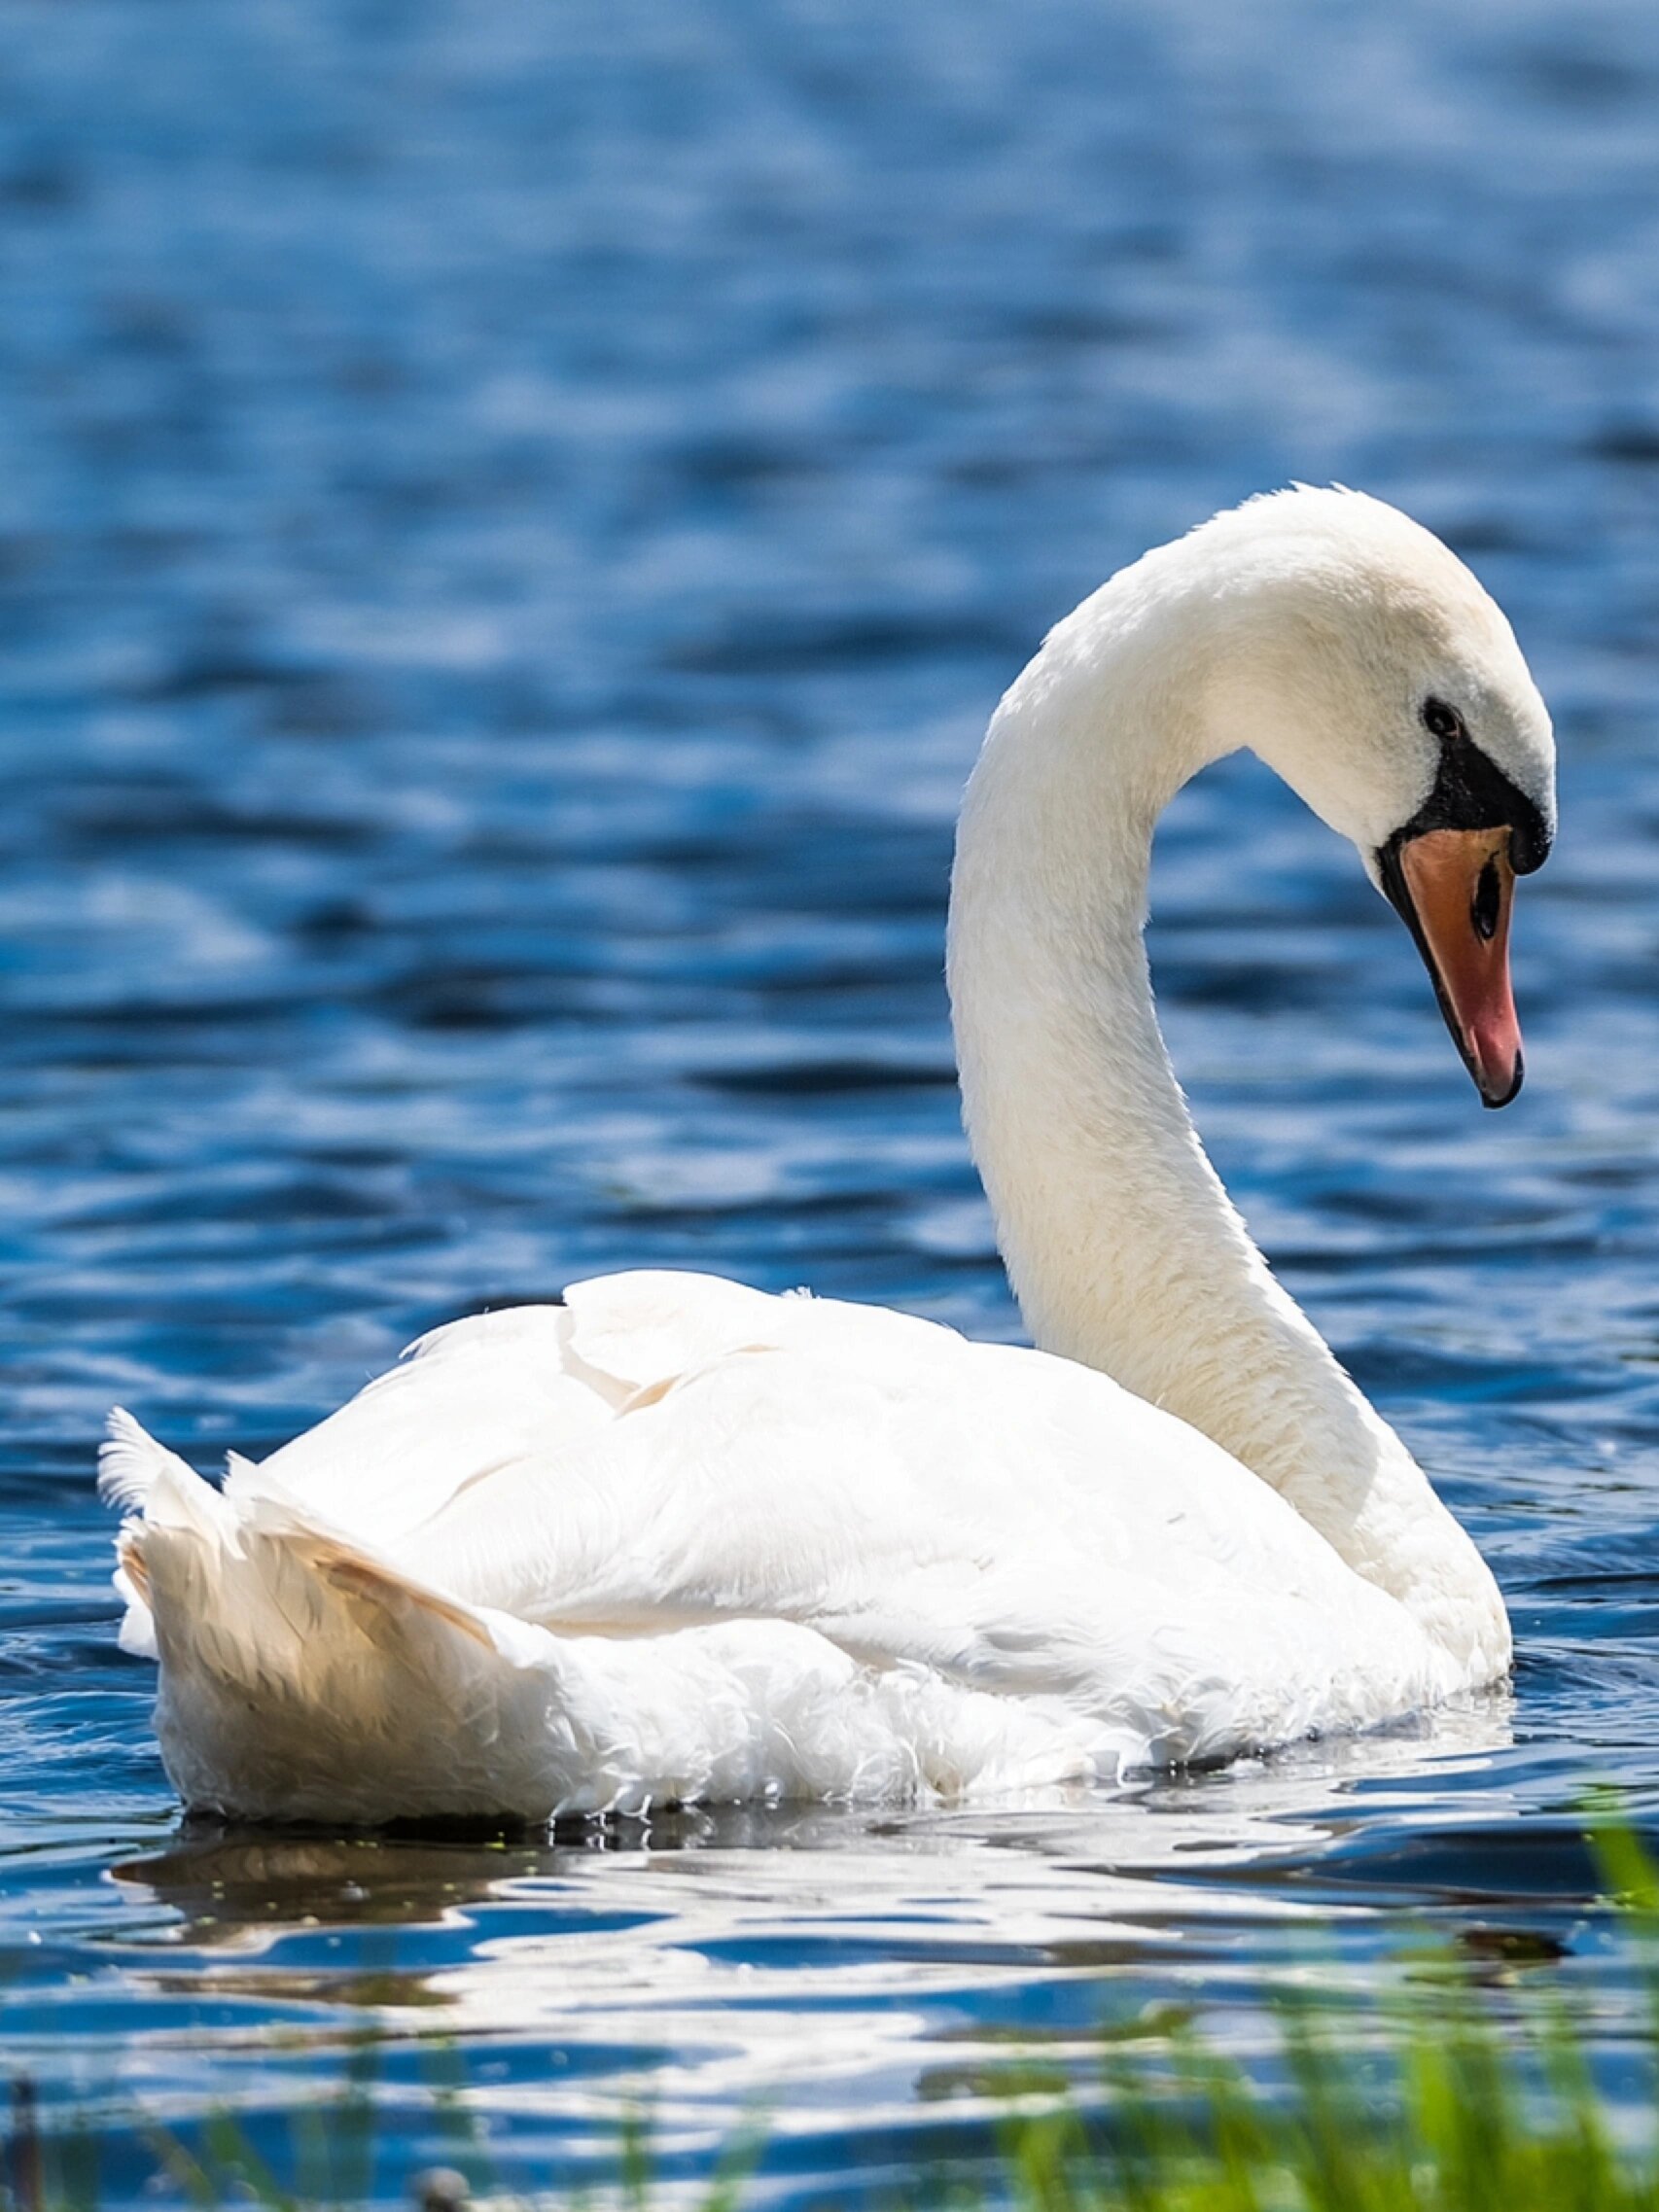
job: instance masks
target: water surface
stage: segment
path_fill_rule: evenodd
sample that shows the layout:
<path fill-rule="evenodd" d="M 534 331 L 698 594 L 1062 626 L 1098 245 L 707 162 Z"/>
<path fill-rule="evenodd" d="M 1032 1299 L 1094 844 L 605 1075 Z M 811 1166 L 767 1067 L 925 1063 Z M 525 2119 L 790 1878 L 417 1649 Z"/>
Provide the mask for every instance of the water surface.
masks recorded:
<path fill-rule="evenodd" d="M 434 2090 L 458 2080 L 507 2179 L 602 2175 L 622 2115 L 646 2103 L 678 2175 L 765 2104 L 780 2192 L 875 2191 L 922 2148 L 983 2149 L 984 2085 L 1012 2051 L 1086 2067 L 1095 2031 L 1188 2019 L 1247 2055 L 1271 2050 L 1270 1994 L 1308 1981 L 1363 2011 L 1427 1922 L 1514 1995 L 1571 1989 L 1593 2008 L 1615 2088 L 1634 2001 L 1576 1831 L 1584 1789 L 1608 1777 L 1659 1814 L 1659 18 L 1642 6 L 1208 4 L 574 0 L 556 9 L 213 0 L 0 0 L 0 1172 L 6 1421 L 0 1458 L 0 2061 L 99 2131 L 114 2201 L 143 2183 L 135 2110 L 180 2124 L 228 2100 L 269 2146 L 355 2062 L 389 2115 L 378 2190 L 443 2148 Z M 1522 887 L 1516 956 L 1532 1075 L 1514 1110 L 1481 1113 L 1404 936 L 1333 840 L 1259 769 L 1231 762 L 1182 795 L 1159 842 L 1153 958 L 1173 1046 L 1218 1161 L 1284 1275 L 1495 1559 L 1519 1633 L 1514 1691 L 1379 1739 L 1060 1802 L 904 1813 L 694 1813 L 544 1845 L 183 1833 L 147 1732 L 148 1672 L 118 1655 L 90 1449 L 115 1398 L 201 1463 L 274 1447 L 441 1318 L 622 1264 L 677 1263 L 903 1305 L 992 1336 L 1017 1331 L 957 1123 L 939 958 L 952 809 L 988 708 L 1047 625 L 1124 558 L 1250 491 L 1296 476 L 1365 484 L 1442 529 L 1505 601 L 1562 724 L 1564 836 L 1546 875 Z"/>

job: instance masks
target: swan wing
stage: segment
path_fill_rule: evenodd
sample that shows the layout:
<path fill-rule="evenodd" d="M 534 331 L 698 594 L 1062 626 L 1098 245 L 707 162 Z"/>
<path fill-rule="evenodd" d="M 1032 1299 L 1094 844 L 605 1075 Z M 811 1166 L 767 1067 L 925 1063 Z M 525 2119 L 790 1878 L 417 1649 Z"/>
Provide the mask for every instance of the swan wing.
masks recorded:
<path fill-rule="evenodd" d="M 621 1299 L 606 1297 L 607 1282 L 579 1302 L 584 1325 L 578 1345 L 578 1306 L 569 1303 L 527 1305 L 462 1318 L 428 1333 L 331 1416 L 259 1463 L 233 1459 L 228 1491 L 240 1498 L 277 1497 L 383 1550 L 394 1548 L 469 1487 L 505 1467 L 531 1464 L 551 1469 L 562 1454 L 604 1431 L 630 1399 L 744 1334 L 745 1322 L 778 1302 L 763 1294 L 709 1275 L 644 1273 L 606 1281 L 627 1286 Z"/>
<path fill-rule="evenodd" d="M 169 1769 L 189 1802 L 289 1818 L 310 1810 L 371 1819 L 423 1810 L 587 1809 L 686 1796 L 859 1795 L 1011 1786 L 1217 1755 L 1398 1713 L 1442 1691 L 1427 1640 L 1399 1605 L 1359 1579 L 1282 1498 L 1206 1438 L 1086 1368 L 876 1309 L 758 1292 L 707 1278 L 643 1273 L 576 1285 L 563 1307 L 513 1310 L 439 1330 L 342 1410 L 261 1464 L 237 1462 L 222 1495 L 127 1423 L 108 1447 L 107 1489 L 134 1512 L 121 1539 L 132 1645 L 154 1642 L 163 1667 L 158 1724 Z"/>
<path fill-rule="evenodd" d="M 1182 1644 L 1208 1649 L 1234 1633 L 1292 1632 L 1320 1665 L 1320 1618 L 1345 1630 L 1375 1601 L 1395 1633 L 1401 1621 L 1276 1493 L 1207 1438 L 1094 1372 L 1034 1351 L 970 1342 L 945 1327 L 881 1309 L 756 1291 L 704 1276 L 640 1272 L 573 1286 L 562 1309 L 532 1309 L 452 1324 L 336 1416 L 237 1482 L 284 1501 L 454 1599 L 557 1632 L 637 1636 L 728 1619 L 807 1625 L 869 1664 L 917 1664 L 1008 1693 L 1041 1686 L 1090 1696 L 1104 1678 L 1179 1668 Z"/>

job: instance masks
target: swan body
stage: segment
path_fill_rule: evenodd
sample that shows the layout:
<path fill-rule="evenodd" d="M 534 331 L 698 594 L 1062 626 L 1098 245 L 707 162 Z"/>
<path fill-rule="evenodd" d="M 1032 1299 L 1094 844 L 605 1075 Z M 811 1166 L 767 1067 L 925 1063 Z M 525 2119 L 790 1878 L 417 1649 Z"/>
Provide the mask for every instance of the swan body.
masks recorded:
<path fill-rule="evenodd" d="M 1540 860 L 1554 821 L 1550 726 L 1504 619 L 1454 555 L 1401 514 L 1358 494 L 1300 490 L 1251 503 L 1125 570 L 1056 630 L 1000 706 L 965 803 L 952 894 L 949 968 L 968 1126 L 1036 1350 L 983 1344 L 905 1315 L 673 1272 L 619 1274 L 573 1286 L 562 1305 L 517 1308 L 441 1328 L 317 1428 L 213 1487 L 118 1412 L 102 1456 L 103 1493 L 126 1512 L 119 1547 L 126 1645 L 160 1662 L 157 1726 L 169 1773 L 188 1804 L 248 1818 L 339 1820 L 641 1810 L 663 1801 L 950 1796 L 1100 1778 L 1379 1724 L 1497 1679 L 1509 1664 L 1509 1625 L 1491 1574 L 1424 1476 L 1269 1272 L 1205 1158 L 1163 1052 L 1142 945 L 1148 847 L 1161 805 L 1211 757 L 1249 743 L 1355 843 L 1424 946 L 1460 1045 L 1491 1102 L 1520 1079 L 1506 978 L 1493 965 L 1510 874 Z"/>

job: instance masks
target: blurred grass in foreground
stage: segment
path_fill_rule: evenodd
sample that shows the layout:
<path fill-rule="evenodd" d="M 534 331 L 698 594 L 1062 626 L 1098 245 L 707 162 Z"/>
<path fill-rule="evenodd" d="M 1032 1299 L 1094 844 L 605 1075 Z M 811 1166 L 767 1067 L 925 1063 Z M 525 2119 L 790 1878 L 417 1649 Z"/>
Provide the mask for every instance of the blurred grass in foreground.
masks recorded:
<path fill-rule="evenodd" d="M 1567 2002 L 1518 2015 L 1442 1947 L 1422 1946 L 1403 1993 L 1371 2000 L 1377 2032 L 1359 2045 L 1309 1998 L 1277 2001 L 1283 2074 L 1268 2087 L 1184 2030 L 1164 2039 L 1157 2053 L 1103 2037 L 1100 2078 L 1093 2088 L 1016 2064 L 980 2085 L 1003 2108 L 999 2157 L 988 2163 L 923 2165 L 884 2201 L 898 2212 L 964 2212 L 990 2203 L 1027 2212 L 1659 2212 L 1659 1874 L 1636 1835 L 1596 1808 L 1586 1826 L 1615 1909 L 1639 1952 L 1648 1995 L 1646 2103 L 1611 2102 L 1595 2082 L 1587 2036 Z M 364 2203 L 393 2164 L 376 2139 L 371 2038 L 353 2051 L 340 2095 L 294 2116 L 288 2178 L 274 2172 L 229 2115 L 214 2116 L 185 2140 L 152 2128 L 157 2197 L 202 2208 L 254 2204 L 274 2212 L 334 2212 Z M 84 2132 L 42 2130 L 29 2084 L 14 2084 L 0 2199 L 7 2212 L 98 2212 L 97 2146 Z M 408 2195 L 426 2212 L 463 2212 L 468 2205 L 584 2207 L 591 2194 L 509 2188 L 496 2180 L 458 2076 L 432 2089 L 457 2164 L 407 2176 Z M 622 2130 L 615 2181 L 603 2200 L 638 2212 L 668 2201 L 703 2212 L 734 2212 L 767 2193 L 755 2180 L 764 2130 L 731 2146 L 698 2194 L 654 2181 L 647 2122 Z"/>

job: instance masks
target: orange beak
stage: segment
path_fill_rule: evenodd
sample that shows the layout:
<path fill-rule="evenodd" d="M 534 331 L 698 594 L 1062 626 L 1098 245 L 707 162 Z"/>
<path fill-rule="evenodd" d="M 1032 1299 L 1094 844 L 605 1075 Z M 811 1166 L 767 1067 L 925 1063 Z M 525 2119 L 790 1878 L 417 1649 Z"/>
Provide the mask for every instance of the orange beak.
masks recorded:
<path fill-rule="evenodd" d="M 1510 982 L 1508 944 L 1514 872 L 1510 854 L 1511 828 L 1502 825 L 1489 828 L 1428 830 L 1388 847 L 1380 858 L 1385 890 L 1410 929 L 1432 977 L 1444 1018 L 1486 1106 L 1496 1108 L 1510 1103 L 1520 1088 L 1524 1071 L 1521 1039 Z"/>

